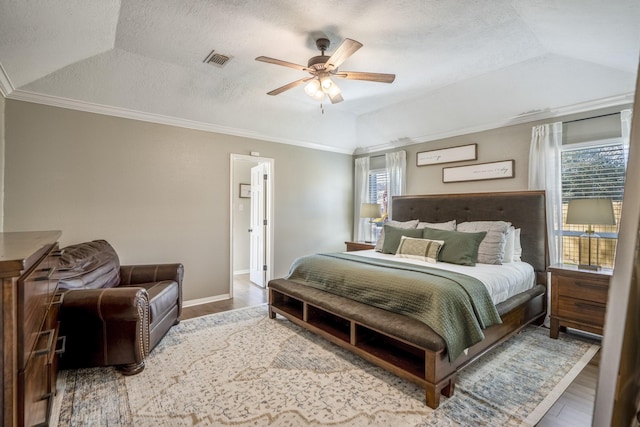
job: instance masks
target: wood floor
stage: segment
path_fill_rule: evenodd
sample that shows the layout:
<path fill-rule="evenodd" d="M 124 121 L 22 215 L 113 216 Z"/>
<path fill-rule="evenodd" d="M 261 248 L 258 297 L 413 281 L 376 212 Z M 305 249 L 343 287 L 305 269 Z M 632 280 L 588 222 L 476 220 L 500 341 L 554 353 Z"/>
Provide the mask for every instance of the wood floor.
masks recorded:
<path fill-rule="evenodd" d="M 597 354 L 562 395 L 537 426 L 542 427 L 581 427 L 590 426 L 592 417 L 599 362 L 599 354 Z M 183 308 L 181 319 L 192 318 L 224 311 L 257 305 L 267 302 L 268 298 L 267 290 L 259 287 L 249 281 L 248 275 L 237 275 L 234 280 L 234 294 L 232 299 L 203 304 L 196 306 Z"/>

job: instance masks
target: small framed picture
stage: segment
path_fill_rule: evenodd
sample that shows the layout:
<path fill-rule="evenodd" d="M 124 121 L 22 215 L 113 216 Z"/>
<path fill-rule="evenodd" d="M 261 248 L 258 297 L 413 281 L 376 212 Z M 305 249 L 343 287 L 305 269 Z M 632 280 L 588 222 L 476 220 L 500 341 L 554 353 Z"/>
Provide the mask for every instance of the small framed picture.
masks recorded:
<path fill-rule="evenodd" d="M 242 198 L 251 198 L 251 185 L 249 184 L 243 184 L 241 183 L 239 187 L 239 197 Z"/>

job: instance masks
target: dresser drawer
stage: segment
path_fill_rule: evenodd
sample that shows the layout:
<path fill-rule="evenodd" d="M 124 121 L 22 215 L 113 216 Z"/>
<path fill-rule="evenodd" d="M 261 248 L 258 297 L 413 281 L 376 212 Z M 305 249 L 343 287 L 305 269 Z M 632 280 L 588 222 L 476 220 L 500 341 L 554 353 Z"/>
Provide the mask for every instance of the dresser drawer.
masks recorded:
<path fill-rule="evenodd" d="M 558 301 L 558 311 L 557 315 L 562 318 L 569 319 L 598 327 L 602 328 L 604 324 L 606 309 L 606 304 L 565 297 L 561 297 Z"/>
<path fill-rule="evenodd" d="M 48 422 L 48 418 L 49 408 L 53 397 L 51 379 L 51 368 L 46 354 L 41 354 L 30 358 L 25 370 L 21 373 L 20 383 L 22 391 L 21 395 L 24 400 L 23 415 L 24 419 L 22 425 L 26 427 L 30 426 L 43 425 Z"/>
<path fill-rule="evenodd" d="M 20 299 L 19 322 L 24 326 L 19 332 L 21 339 L 19 340 L 18 357 L 19 367 L 24 367 L 35 344 L 44 322 L 53 295 L 51 291 L 51 275 L 53 271 L 51 267 L 46 267 L 46 263 L 42 263 L 27 276 L 25 277 L 23 282 L 19 284 Z"/>
<path fill-rule="evenodd" d="M 573 298 L 606 304 L 608 293 L 608 281 L 587 280 L 582 278 L 578 278 L 563 276 L 558 276 L 556 282 L 558 295 L 561 297 L 571 297 Z"/>

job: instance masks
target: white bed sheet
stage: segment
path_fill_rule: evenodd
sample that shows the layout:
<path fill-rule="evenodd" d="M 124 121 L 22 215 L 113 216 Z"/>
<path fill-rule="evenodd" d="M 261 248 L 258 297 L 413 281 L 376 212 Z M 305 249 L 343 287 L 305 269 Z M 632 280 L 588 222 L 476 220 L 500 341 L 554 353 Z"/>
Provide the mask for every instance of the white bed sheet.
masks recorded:
<path fill-rule="evenodd" d="M 501 265 L 477 264 L 474 266 L 466 266 L 453 264 L 442 262 L 432 263 L 416 260 L 396 257 L 393 255 L 380 253 L 373 250 L 358 251 L 357 255 L 374 258 L 387 259 L 404 263 L 420 265 L 461 273 L 474 277 L 481 281 L 486 287 L 493 301 L 496 305 L 506 300 L 512 296 L 518 294 L 534 287 L 536 275 L 534 269 L 530 264 L 523 262 L 517 262 L 505 263 Z"/>

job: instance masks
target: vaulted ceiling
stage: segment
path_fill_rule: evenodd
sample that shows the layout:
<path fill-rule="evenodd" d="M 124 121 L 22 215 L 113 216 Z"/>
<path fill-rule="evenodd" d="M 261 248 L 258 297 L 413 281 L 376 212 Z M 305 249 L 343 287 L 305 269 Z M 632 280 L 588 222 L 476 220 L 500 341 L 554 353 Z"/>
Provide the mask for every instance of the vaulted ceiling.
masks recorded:
<path fill-rule="evenodd" d="M 348 153 L 371 151 L 563 114 L 632 102 L 640 49 L 640 0 L 407 0 L 399 1 L 341 0 L 310 1 L 296 0 L 0 0 L 0 90 L 6 97 L 90 111 Z M 305 94 L 303 85 L 270 97 L 267 92 L 308 75 L 303 71 L 255 61 L 261 55 L 305 65 L 309 58 L 318 54 L 314 40 L 320 36 L 330 39 L 329 55 L 347 37 L 365 45 L 344 62 L 339 69 L 397 74 L 392 84 L 336 79 L 346 101 L 338 104 L 320 104 Z M 212 50 L 231 58 L 223 67 L 203 63 Z"/>

